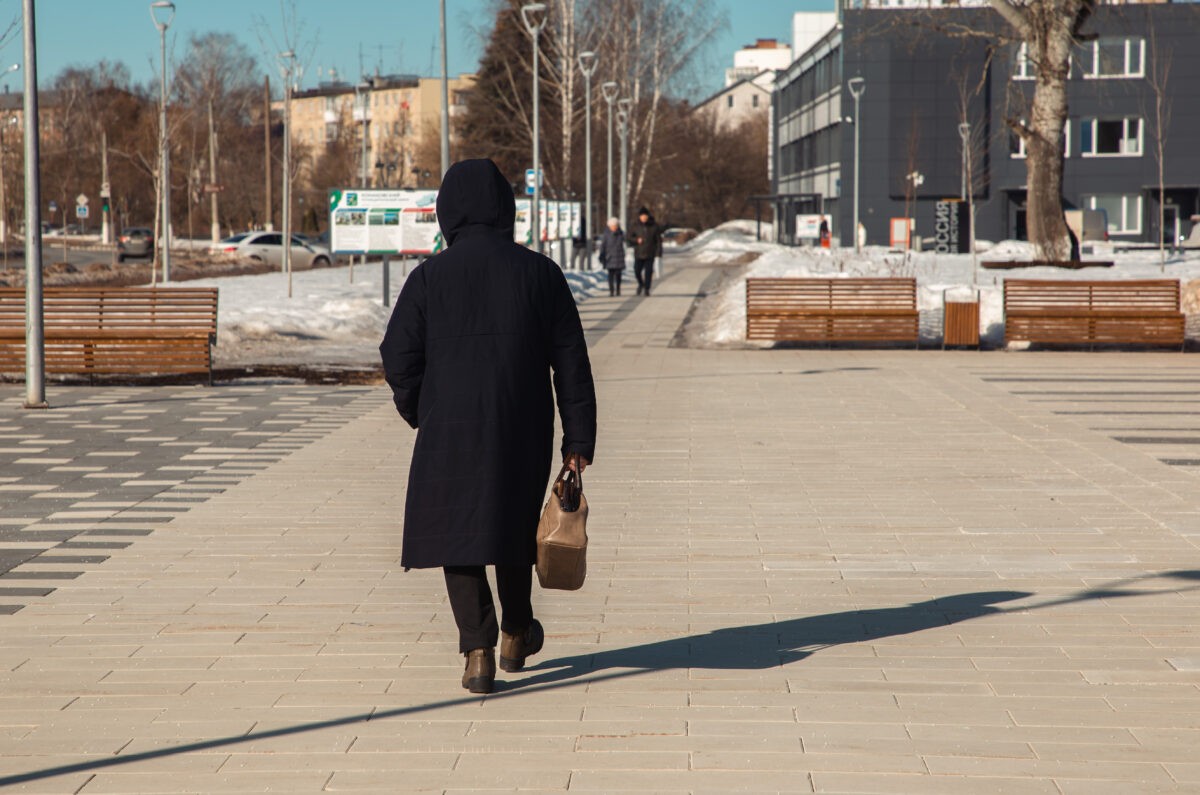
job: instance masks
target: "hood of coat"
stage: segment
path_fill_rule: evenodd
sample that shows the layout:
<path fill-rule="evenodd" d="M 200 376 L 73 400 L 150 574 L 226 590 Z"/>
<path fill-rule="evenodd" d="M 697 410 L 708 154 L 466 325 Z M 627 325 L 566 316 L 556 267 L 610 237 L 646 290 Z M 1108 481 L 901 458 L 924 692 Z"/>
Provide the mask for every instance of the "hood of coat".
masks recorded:
<path fill-rule="evenodd" d="M 515 218 L 515 201 L 511 186 L 491 159 L 476 159 L 457 162 L 451 166 L 443 178 L 437 198 L 436 209 L 438 222 L 448 246 L 467 228 L 474 226 L 488 227 L 512 237 Z"/>

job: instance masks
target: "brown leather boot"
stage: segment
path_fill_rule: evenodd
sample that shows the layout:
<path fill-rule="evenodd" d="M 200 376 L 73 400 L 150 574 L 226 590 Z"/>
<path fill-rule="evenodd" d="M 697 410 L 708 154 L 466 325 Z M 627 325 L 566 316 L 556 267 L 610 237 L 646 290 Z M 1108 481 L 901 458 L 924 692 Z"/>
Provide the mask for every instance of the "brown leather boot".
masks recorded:
<path fill-rule="evenodd" d="M 500 668 L 507 672 L 519 672 L 524 666 L 526 657 L 534 655 L 542 649 L 544 641 L 544 629 L 538 620 L 534 619 L 521 635 L 511 635 L 502 631 L 500 659 Z"/>
<path fill-rule="evenodd" d="M 465 669 L 462 680 L 462 686 L 472 693 L 481 694 L 487 694 L 493 691 L 496 670 L 495 655 L 495 647 L 473 649 L 464 655 L 466 659 Z"/>

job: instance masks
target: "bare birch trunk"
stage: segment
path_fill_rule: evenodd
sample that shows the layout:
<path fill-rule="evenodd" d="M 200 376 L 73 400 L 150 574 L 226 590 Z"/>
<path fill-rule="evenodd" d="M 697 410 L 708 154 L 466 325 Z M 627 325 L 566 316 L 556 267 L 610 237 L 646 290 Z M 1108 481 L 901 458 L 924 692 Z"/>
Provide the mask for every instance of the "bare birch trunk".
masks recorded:
<path fill-rule="evenodd" d="M 1095 0 L 1032 0 L 1020 4 L 1015 0 L 989 0 L 990 4 L 1018 33 L 1026 45 L 1029 60 L 1034 67 L 1035 85 L 1027 124 L 1013 123 L 1014 129 L 1025 142 L 1027 157 L 1027 226 L 1029 239 L 1034 245 L 1039 259 L 1066 260 L 1072 255 L 1071 236 L 1065 220 L 1062 202 L 1063 151 L 1062 139 L 1067 113 L 1067 83 L 1069 75 L 1071 49 L 1077 38 L 1077 30 L 1090 14 Z"/>

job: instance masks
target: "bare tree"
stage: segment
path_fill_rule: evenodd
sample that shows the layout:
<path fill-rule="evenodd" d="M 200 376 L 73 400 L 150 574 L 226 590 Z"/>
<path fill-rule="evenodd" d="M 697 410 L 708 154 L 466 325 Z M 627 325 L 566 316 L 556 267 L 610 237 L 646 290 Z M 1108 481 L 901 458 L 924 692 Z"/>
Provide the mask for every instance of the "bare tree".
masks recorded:
<path fill-rule="evenodd" d="M 629 171 L 629 196 L 637 196 L 643 192 L 651 162 L 657 157 L 661 134 L 660 119 L 670 95 L 686 94 L 702 53 L 726 24 L 726 18 L 715 10 L 710 0 L 588 0 L 584 16 L 588 27 L 596 32 L 595 50 L 600 54 L 597 82 L 611 80 L 619 83 L 622 96 L 632 99 L 629 135 L 630 166 Z"/>
<path fill-rule="evenodd" d="M 1172 108 L 1169 84 L 1174 51 L 1172 46 L 1160 47 L 1152 15 L 1146 15 L 1149 23 L 1147 34 L 1148 61 L 1145 78 L 1152 106 L 1148 111 L 1143 110 L 1143 116 L 1148 118 L 1153 145 L 1157 172 L 1160 269 L 1165 271 L 1166 255 L 1165 162 L 1165 151 L 1167 132 L 1170 125 Z"/>
<path fill-rule="evenodd" d="M 1027 220 L 1029 237 L 1042 260 L 1066 260 L 1074 253 L 1071 233 L 1066 224 L 1062 203 L 1063 163 L 1062 137 L 1067 116 L 1067 87 L 1072 49 L 1077 42 L 1088 39 L 1080 30 L 1094 12 L 1096 0 L 989 0 L 990 5 L 1016 33 L 1024 45 L 1025 58 L 1033 70 L 1035 85 L 1026 120 L 1009 119 L 1008 123 L 1025 143 L 1027 175 Z"/>

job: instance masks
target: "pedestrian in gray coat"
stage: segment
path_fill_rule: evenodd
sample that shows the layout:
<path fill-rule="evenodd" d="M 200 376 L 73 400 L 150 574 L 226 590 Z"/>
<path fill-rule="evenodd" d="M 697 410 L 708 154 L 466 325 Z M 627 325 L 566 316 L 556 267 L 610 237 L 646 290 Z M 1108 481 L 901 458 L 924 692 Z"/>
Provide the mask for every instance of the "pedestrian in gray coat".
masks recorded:
<path fill-rule="evenodd" d="M 599 260 L 608 273 L 608 280 L 610 296 L 620 296 L 621 281 L 625 265 L 625 238 L 617 217 L 613 217 L 608 220 L 608 225 L 602 237 L 599 254 Z"/>

